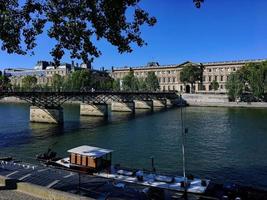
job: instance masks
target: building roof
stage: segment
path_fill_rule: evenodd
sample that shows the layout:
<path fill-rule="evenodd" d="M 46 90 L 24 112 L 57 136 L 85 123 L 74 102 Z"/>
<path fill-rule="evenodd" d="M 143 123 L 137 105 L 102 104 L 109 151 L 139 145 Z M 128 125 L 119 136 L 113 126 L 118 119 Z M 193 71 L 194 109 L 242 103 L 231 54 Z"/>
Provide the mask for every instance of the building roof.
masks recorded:
<path fill-rule="evenodd" d="M 260 62 L 267 61 L 267 59 L 253 59 L 249 60 L 241 60 L 231 61 L 213 62 L 195 62 L 187 61 L 180 64 L 158 65 L 160 64 L 151 66 L 150 65 L 133 67 L 128 66 L 122 67 L 113 67 L 113 71 L 126 71 L 131 69 L 136 70 L 146 70 L 167 68 L 181 68 L 185 65 L 190 64 L 196 65 L 203 64 L 204 66 L 208 66 L 225 65 L 231 65 L 244 64 L 254 62 Z"/>
<path fill-rule="evenodd" d="M 105 149 L 100 148 L 86 145 L 84 145 L 68 150 L 69 153 L 73 153 L 82 155 L 87 156 L 94 158 L 99 158 L 109 153 L 113 152 L 113 150 Z"/>

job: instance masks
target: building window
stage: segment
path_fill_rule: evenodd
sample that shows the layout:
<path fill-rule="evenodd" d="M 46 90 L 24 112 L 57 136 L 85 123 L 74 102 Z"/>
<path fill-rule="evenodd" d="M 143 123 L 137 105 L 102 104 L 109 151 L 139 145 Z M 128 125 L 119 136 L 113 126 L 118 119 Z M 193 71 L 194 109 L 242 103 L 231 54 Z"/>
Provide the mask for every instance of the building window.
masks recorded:
<path fill-rule="evenodd" d="M 233 71 L 236 71 L 236 68 L 233 68 Z"/>
<path fill-rule="evenodd" d="M 223 89 L 223 85 L 220 85 L 220 88 Z"/>
<path fill-rule="evenodd" d="M 181 85 L 180 87 L 180 91 L 183 91 L 183 86 Z"/>
<path fill-rule="evenodd" d="M 215 81 L 217 81 L 217 76 L 215 76 Z"/>
<path fill-rule="evenodd" d="M 175 90 L 175 86 L 173 84 L 173 90 Z"/>
<path fill-rule="evenodd" d="M 163 81 L 165 84 L 165 78 L 164 76 Z"/>
<path fill-rule="evenodd" d="M 176 82 L 176 78 L 174 76 L 173 78 L 173 82 Z"/>
<path fill-rule="evenodd" d="M 223 76 L 221 76 L 221 81 L 223 81 Z"/>
<path fill-rule="evenodd" d="M 169 82 L 171 82 L 171 78 L 169 76 L 168 81 Z"/>
<path fill-rule="evenodd" d="M 211 82 L 211 76 L 209 76 L 209 82 Z"/>
<path fill-rule="evenodd" d="M 208 72 L 211 72 L 212 71 L 210 67 L 208 70 Z"/>
<path fill-rule="evenodd" d="M 206 76 L 203 76 L 203 82 L 207 81 L 206 80 Z"/>
<path fill-rule="evenodd" d="M 229 80 L 229 76 L 227 76 L 227 82 Z"/>

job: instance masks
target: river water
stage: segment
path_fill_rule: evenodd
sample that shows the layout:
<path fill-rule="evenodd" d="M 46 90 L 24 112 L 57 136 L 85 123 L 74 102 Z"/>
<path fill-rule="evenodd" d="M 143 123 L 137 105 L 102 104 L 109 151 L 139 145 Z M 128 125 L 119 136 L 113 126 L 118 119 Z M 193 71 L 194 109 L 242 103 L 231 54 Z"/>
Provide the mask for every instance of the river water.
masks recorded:
<path fill-rule="evenodd" d="M 65 156 L 68 149 L 85 144 L 114 150 L 113 157 L 113 163 L 119 163 L 124 166 L 135 168 L 151 168 L 151 156 L 154 156 L 156 170 L 175 174 L 182 175 L 181 136 L 180 108 L 171 109 L 163 112 L 150 113 L 138 112 L 135 116 L 123 113 L 111 113 L 107 120 L 100 118 L 79 116 L 79 106 L 75 105 L 64 106 L 64 114 L 65 122 L 63 126 L 29 123 L 29 106 L 25 104 L 0 104 L 0 144 L 1 152 L 15 155 L 19 158 L 32 162 L 37 153 L 41 153 L 51 147 L 60 154 Z M 209 178 L 217 182 L 223 182 L 227 181 L 267 189 L 267 109 L 222 108 L 200 107 L 188 107 L 183 110 L 185 126 L 190 129 L 186 137 L 186 172 L 202 178 Z"/>

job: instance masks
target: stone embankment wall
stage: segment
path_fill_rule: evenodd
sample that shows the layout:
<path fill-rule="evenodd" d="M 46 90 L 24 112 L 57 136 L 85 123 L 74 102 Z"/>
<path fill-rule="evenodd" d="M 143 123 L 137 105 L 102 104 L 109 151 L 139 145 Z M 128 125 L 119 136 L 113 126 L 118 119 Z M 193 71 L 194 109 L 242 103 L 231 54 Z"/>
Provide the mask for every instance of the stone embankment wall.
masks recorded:
<path fill-rule="evenodd" d="M 0 103 L 27 103 L 27 102 L 16 97 L 5 97 L 1 99 L 0 98 Z"/>
<path fill-rule="evenodd" d="M 227 95 L 211 94 L 183 94 L 182 96 L 183 100 L 185 100 L 189 106 L 202 106 L 221 107 L 237 107 L 256 108 L 267 108 L 267 102 L 249 102 L 251 103 L 243 102 L 229 102 L 228 96 Z"/>
<path fill-rule="evenodd" d="M 79 196 L 74 194 L 69 193 L 41 186 L 19 181 L 15 179 L 10 179 L 3 176 L 0 176 L 0 185 L 1 185 L 10 190 L 14 190 L 37 197 L 42 199 L 49 200 L 92 200 L 92 198 Z"/>

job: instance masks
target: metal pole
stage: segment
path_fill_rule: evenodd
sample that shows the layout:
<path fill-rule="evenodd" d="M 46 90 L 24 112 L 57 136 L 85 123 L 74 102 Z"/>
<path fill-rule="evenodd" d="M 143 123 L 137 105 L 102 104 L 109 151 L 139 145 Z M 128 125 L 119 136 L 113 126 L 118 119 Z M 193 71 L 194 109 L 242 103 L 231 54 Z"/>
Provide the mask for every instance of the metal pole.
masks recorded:
<path fill-rule="evenodd" d="M 182 153 L 183 165 L 183 169 L 184 185 L 184 189 L 185 199 L 187 199 L 187 181 L 186 176 L 185 161 L 185 131 L 184 127 L 183 114 L 183 107 L 181 107 L 181 113 L 180 111 L 181 117 L 181 121 L 182 137 Z"/>
<path fill-rule="evenodd" d="M 78 193 L 80 196 L 80 188 L 81 184 L 80 183 L 81 181 L 80 172 L 78 172 L 79 178 L 78 189 Z"/>

